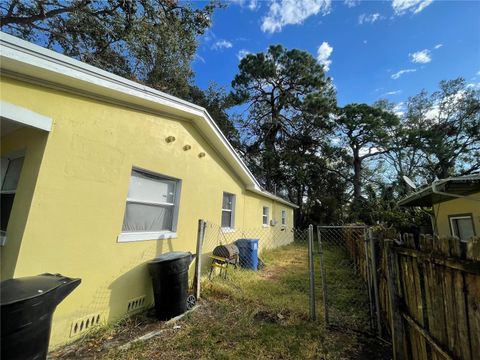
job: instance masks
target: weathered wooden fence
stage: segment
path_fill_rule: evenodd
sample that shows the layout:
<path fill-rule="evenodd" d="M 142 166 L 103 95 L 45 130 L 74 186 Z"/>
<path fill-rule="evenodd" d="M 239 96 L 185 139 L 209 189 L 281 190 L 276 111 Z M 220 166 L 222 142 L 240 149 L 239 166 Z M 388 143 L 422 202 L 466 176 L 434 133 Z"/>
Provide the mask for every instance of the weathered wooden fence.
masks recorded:
<path fill-rule="evenodd" d="M 378 282 L 380 307 L 385 328 L 391 334 L 395 359 L 480 359 L 480 238 L 474 238 L 465 243 L 460 242 L 457 238 L 438 238 L 430 236 L 420 236 L 416 242 L 413 236 L 408 234 L 394 241 L 383 239 L 385 234 L 377 236 L 374 244 L 377 251 L 375 261 L 378 265 Z"/>

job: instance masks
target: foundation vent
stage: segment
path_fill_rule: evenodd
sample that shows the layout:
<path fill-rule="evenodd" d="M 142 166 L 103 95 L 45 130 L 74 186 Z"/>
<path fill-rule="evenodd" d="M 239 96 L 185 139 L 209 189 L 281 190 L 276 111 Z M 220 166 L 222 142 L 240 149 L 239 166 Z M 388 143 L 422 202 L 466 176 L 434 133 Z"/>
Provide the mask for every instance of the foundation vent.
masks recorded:
<path fill-rule="evenodd" d="M 143 295 L 142 296 L 129 300 L 127 304 L 127 312 L 134 312 L 144 308 L 146 304 L 146 297 L 147 296 Z"/>
<path fill-rule="evenodd" d="M 101 314 L 99 313 L 94 313 L 96 314 L 91 314 L 73 321 L 71 328 L 71 331 L 70 336 L 73 337 L 81 334 L 86 332 L 90 330 L 101 323 Z"/>

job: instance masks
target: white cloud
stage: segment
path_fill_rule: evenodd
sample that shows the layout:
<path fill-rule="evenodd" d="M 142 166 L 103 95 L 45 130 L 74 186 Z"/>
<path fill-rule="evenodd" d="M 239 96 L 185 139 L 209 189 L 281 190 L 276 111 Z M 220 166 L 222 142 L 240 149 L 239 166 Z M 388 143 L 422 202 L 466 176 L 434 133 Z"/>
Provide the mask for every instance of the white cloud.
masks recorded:
<path fill-rule="evenodd" d="M 442 45 L 444 44 L 438 44 L 436 45 L 435 45 L 434 49 L 438 49 L 444 46 Z"/>
<path fill-rule="evenodd" d="M 323 42 L 319 47 L 317 51 L 317 61 L 324 66 L 324 71 L 329 71 L 330 66 L 332 62 L 333 61 L 329 59 L 333 51 L 333 47 L 330 46 L 328 42 Z"/>
<path fill-rule="evenodd" d="M 344 4 L 348 7 L 351 8 L 357 6 L 359 4 L 360 0 L 344 0 Z"/>
<path fill-rule="evenodd" d="M 358 23 L 361 24 L 368 23 L 372 24 L 377 21 L 382 19 L 383 17 L 378 13 L 374 13 L 372 14 L 361 14 L 358 18 Z"/>
<path fill-rule="evenodd" d="M 204 39 L 205 43 L 208 43 L 214 40 L 216 37 L 212 30 L 211 29 L 207 29 L 204 34 L 203 37 L 203 41 Z"/>
<path fill-rule="evenodd" d="M 372 147 L 368 149 L 367 149 L 363 147 L 359 149 L 359 155 L 362 156 L 372 154 L 374 154 L 382 150 L 378 147 Z"/>
<path fill-rule="evenodd" d="M 423 49 L 425 50 L 418 51 L 414 53 L 409 54 L 413 63 L 421 63 L 423 64 L 428 63 L 431 61 L 431 57 L 430 52 L 428 49 Z"/>
<path fill-rule="evenodd" d="M 219 40 L 214 43 L 211 48 L 215 50 L 217 50 L 231 48 L 233 47 L 233 45 L 230 41 L 224 40 Z"/>
<path fill-rule="evenodd" d="M 257 9 L 259 5 L 257 0 L 229 0 L 233 3 L 238 5 L 243 8 L 246 7 L 252 11 Z"/>
<path fill-rule="evenodd" d="M 331 4 L 331 0 L 271 0 L 271 1 L 268 13 L 262 20 L 261 30 L 264 32 L 272 33 L 281 31 L 285 25 L 294 24 L 300 24 L 310 16 L 320 14 L 325 15 L 330 12 Z"/>
<path fill-rule="evenodd" d="M 401 103 L 397 103 L 393 108 L 393 113 L 398 116 L 401 117 L 405 112 L 405 106 L 404 102 L 399 102 Z"/>
<path fill-rule="evenodd" d="M 197 54 L 195 54 L 195 59 L 197 59 L 203 63 L 205 64 L 206 63 L 205 59 L 201 56 Z"/>
<path fill-rule="evenodd" d="M 398 71 L 398 72 L 391 75 L 391 78 L 396 80 L 396 79 L 400 78 L 403 74 L 414 72 L 417 70 L 415 69 L 405 69 Z"/>
<path fill-rule="evenodd" d="M 396 91 L 391 91 L 387 92 L 384 94 L 382 95 L 385 96 L 390 96 L 399 94 L 403 91 L 399 90 L 394 90 Z"/>
<path fill-rule="evenodd" d="M 438 122 L 441 115 L 445 113 L 445 109 L 443 108 L 442 104 L 437 101 L 425 112 L 425 118 L 433 121 Z M 461 101 L 465 94 L 465 90 L 461 90 L 456 93 L 450 95 L 446 97 L 443 101 L 443 103 L 449 103 L 454 106 L 460 101 Z M 467 87 L 471 87 L 469 85 L 473 85 L 475 88 L 475 84 L 469 84 Z"/>
<path fill-rule="evenodd" d="M 394 11 L 396 15 L 402 15 L 407 12 L 411 12 L 417 14 L 420 12 L 433 2 L 433 0 L 392 0 L 392 6 Z"/>
<path fill-rule="evenodd" d="M 250 54 L 251 54 L 251 52 L 245 49 L 240 49 L 242 50 L 238 51 L 237 56 L 238 60 L 240 60 L 244 58 L 246 56 Z"/>
<path fill-rule="evenodd" d="M 478 83 L 471 83 L 467 84 L 467 88 L 469 88 L 475 90 L 480 90 L 480 82 L 476 82 Z"/>

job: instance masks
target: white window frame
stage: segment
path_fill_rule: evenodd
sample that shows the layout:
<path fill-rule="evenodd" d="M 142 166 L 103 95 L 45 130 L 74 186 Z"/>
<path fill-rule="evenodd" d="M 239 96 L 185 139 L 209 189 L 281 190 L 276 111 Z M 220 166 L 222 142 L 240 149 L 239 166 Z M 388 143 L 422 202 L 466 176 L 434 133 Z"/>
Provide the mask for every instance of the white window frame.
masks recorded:
<path fill-rule="evenodd" d="M 220 219 L 221 227 L 223 232 L 234 232 L 235 230 L 235 213 L 236 199 L 236 195 L 232 193 L 227 192 L 223 192 L 222 195 L 222 211 L 221 213 L 222 215 Z M 223 206 L 223 200 L 225 196 L 226 195 L 231 196 L 232 198 L 232 209 L 224 209 Z M 230 227 L 224 227 L 222 223 L 223 213 L 224 212 L 230 212 Z"/>
<path fill-rule="evenodd" d="M 159 180 L 167 180 L 176 182 L 174 199 L 174 203 L 138 200 L 127 197 L 125 204 L 125 206 L 129 203 L 133 203 L 151 205 L 173 206 L 172 226 L 172 230 L 154 231 L 147 231 L 131 232 L 123 231 L 118 235 L 117 240 L 119 242 L 129 242 L 151 240 L 172 239 L 177 237 L 177 229 L 180 198 L 182 181 L 178 179 L 151 171 L 136 167 L 133 167 L 131 174 L 135 171 L 143 172 L 159 178 Z M 130 180 L 132 175 L 130 175 Z"/>
<path fill-rule="evenodd" d="M 474 222 L 473 220 L 473 216 L 471 215 L 462 215 L 454 216 L 456 215 L 452 216 L 449 216 L 450 227 L 452 235 L 457 237 L 460 238 L 460 241 L 466 243 L 468 242 L 468 239 L 466 240 L 461 239 L 458 234 L 455 233 L 456 227 L 454 224 L 454 221 L 457 220 L 468 219 L 471 221 L 473 230 L 474 236 L 476 235 Z"/>
<path fill-rule="evenodd" d="M 11 161 L 20 158 L 24 158 L 25 162 L 25 150 L 20 150 L 22 151 L 17 151 L 1 157 L 0 161 L 8 161 L 7 165 L 1 169 L 2 173 L 0 178 L 4 180 L 0 183 L 0 194 L 16 194 L 18 187 L 18 182 L 15 190 L 2 190 L 3 186 L 3 182 L 5 179 L 6 174 L 8 170 L 9 164 Z M 4 231 L 0 230 L 0 246 L 4 246 L 6 242 L 7 238 L 7 234 L 8 224 L 7 225 L 7 229 Z M 24 163 L 23 161 L 22 167 L 20 171 L 20 176 L 18 180 L 19 182 L 23 169 Z M 13 203 L 12 206 L 13 208 Z"/>
<path fill-rule="evenodd" d="M 269 207 L 267 206 L 263 206 L 262 211 L 262 221 L 263 227 L 268 227 L 269 225 L 270 216 L 269 215 Z M 265 209 L 267 210 L 265 214 Z"/>
<path fill-rule="evenodd" d="M 286 210 L 281 210 L 281 226 L 286 227 L 287 225 L 287 217 Z"/>

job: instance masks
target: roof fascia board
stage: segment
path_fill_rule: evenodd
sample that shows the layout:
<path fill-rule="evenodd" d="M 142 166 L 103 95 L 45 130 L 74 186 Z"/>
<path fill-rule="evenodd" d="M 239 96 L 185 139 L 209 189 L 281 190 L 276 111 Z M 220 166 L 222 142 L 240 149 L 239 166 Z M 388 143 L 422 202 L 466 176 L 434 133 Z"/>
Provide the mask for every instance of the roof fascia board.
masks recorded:
<path fill-rule="evenodd" d="M 399 201 L 398 204 L 399 206 L 403 206 L 407 205 L 411 202 L 413 201 L 431 194 L 432 193 L 432 189 L 431 186 L 429 186 L 425 188 L 418 191 Z"/>
<path fill-rule="evenodd" d="M 52 72 L 68 76 L 92 84 L 103 86 L 119 91 L 124 92 L 129 89 L 132 91 L 132 95 L 139 95 L 134 93 L 140 90 L 144 95 L 151 96 L 155 96 L 155 101 L 163 100 L 167 106 L 188 110 L 195 109 L 199 111 L 205 110 L 202 107 L 181 99 L 111 73 L 88 64 L 34 44 L 5 33 L 0 31 L 1 56 L 15 59 L 45 70 L 51 70 Z"/>
<path fill-rule="evenodd" d="M 271 197 L 266 193 L 262 191 L 258 182 L 228 141 L 205 109 L 199 106 L 121 77 L 87 64 L 4 33 L 0 31 L 0 54 L 2 68 L 14 72 L 22 68 L 22 75 L 35 79 L 39 79 L 87 92 L 94 93 L 117 100 L 147 107 L 164 113 L 168 112 L 188 119 L 198 126 L 215 148 L 220 151 L 228 163 L 238 174 L 247 187 L 257 188 L 264 196 Z"/>
<path fill-rule="evenodd" d="M 175 121 L 179 121 L 194 125 L 197 129 L 200 136 L 209 144 L 208 138 L 204 135 L 204 131 L 199 129 L 198 123 L 196 124 L 190 119 L 160 110 L 153 110 L 152 107 L 146 107 L 139 104 L 129 103 L 108 97 L 103 96 L 89 92 L 53 83 L 49 81 L 36 79 L 25 75 L 8 71 L 2 71 L 3 76 L 15 79 L 20 81 L 43 86 L 57 91 L 61 91 L 90 98 L 96 101 L 99 101 L 146 113 Z M 219 149 L 223 149 L 223 147 L 219 147 L 211 146 L 212 150 L 224 161 L 230 171 L 238 178 L 240 182 L 245 183 L 245 179 L 240 176 L 241 172 L 240 173 L 233 168 Z"/>
<path fill-rule="evenodd" d="M 456 177 L 449 177 L 444 179 L 433 181 L 431 185 L 414 193 L 398 202 L 398 205 L 403 206 L 407 205 L 413 201 L 432 194 L 439 194 L 452 197 L 452 199 L 457 198 L 465 198 L 465 196 L 452 194 L 452 193 L 445 192 L 446 186 L 450 183 L 457 183 L 466 182 L 474 180 L 477 180 L 477 176 L 473 175 L 468 178 Z M 479 174 L 478 179 L 480 179 L 480 175 Z M 438 190 L 442 188 L 442 191 Z"/>
<path fill-rule="evenodd" d="M 290 202 L 279 197 L 262 190 L 254 187 L 253 186 L 251 187 L 247 187 L 247 190 L 271 199 L 275 201 L 296 209 L 300 207 Z"/>

